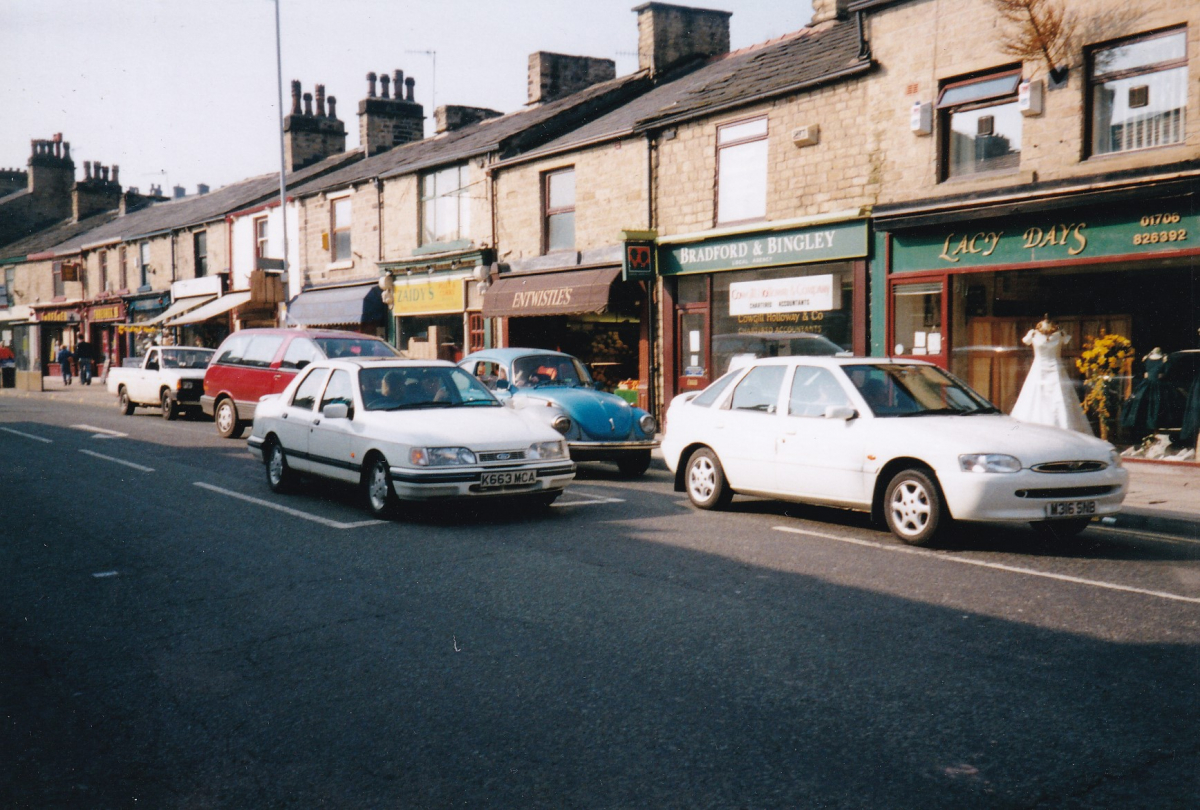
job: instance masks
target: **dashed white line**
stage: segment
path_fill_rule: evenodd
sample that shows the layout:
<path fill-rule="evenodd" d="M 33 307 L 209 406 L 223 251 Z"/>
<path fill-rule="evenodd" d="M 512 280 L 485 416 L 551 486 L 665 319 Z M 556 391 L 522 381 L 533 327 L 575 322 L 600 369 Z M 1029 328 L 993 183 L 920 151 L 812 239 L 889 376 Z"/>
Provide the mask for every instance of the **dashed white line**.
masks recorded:
<path fill-rule="evenodd" d="M 46 443 L 53 443 L 53 440 L 13 429 L 0 427 L 2 431 L 30 439 Z"/>
<path fill-rule="evenodd" d="M 100 439 L 123 438 L 128 437 L 127 433 L 117 431 L 84 424 L 71 425 L 72 428 L 86 431 L 94 434 L 92 438 Z"/>
<path fill-rule="evenodd" d="M 352 522 L 342 522 L 305 512 L 241 493 L 212 485 L 205 482 L 194 482 L 195 486 L 223 495 L 268 508 L 296 517 L 318 523 L 333 528 L 345 530 L 383 524 L 387 521 L 375 520 L 368 520 Z"/>
<path fill-rule="evenodd" d="M 91 574 L 95 578 L 105 578 L 117 576 L 118 572 L 114 570 L 110 571 L 98 572 Z"/>
<path fill-rule="evenodd" d="M 817 537 L 881 550 L 930 558 L 937 560 L 981 567 L 1112 590 L 1195 604 L 1200 604 L 1200 598 L 1138 588 L 1118 584 L 1023 568 L 1003 564 L 947 555 L 905 546 L 895 546 L 826 533 L 783 526 L 774 526 L 774 531 Z"/>
<path fill-rule="evenodd" d="M 109 456 L 85 449 L 80 449 L 79 452 L 93 457 L 119 464 L 147 473 L 154 472 L 154 468 L 149 467 L 122 459 Z"/>
<path fill-rule="evenodd" d="M 569 491 L 565 493 L 568 497 L 575 498 L 583 498 L 587 500 L 576 500 L 560 501 L 553 504 L 554 507 L 566 506 L 589 505 L 612 503 L 624 503 L 624 499 L 598 495 L 574 491 Z"/>

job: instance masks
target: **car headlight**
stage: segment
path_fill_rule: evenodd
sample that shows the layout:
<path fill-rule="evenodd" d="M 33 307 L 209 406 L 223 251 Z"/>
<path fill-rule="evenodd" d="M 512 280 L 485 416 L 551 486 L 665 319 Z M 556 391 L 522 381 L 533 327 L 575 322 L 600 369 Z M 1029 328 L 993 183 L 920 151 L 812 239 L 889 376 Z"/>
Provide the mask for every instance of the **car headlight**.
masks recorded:
<path fill-rule="evenodd" d="M 553 419 L 551 426 L 557 431 L 564 435 L 566 435 L 572 426 L 572 422 L 570 418 L 564 414 L 560 414 Z"/>
<path fill-rule="evenodd" d="M 472 465 L 477 463 L 475 454 L 466 447 L 439 447 L 421 448 L 411 448 L 410 455 L 410 462 L 417 466 L 439 466 Z"/>
<path fill-rule="evenodd" d="M 657 423 L 653 416 L 647 413 L 640 417 L 639 421 L 639 425 L 642 431 L 647 435 L 652 436 L 655 434 L 657 427 Z"/>
<path fill-rule="evenodd" d="M 1110 463 L 1112 467 L 1119 468 L 1123 467 L 1123 462 L 1121 453 L 1114 448 L 1110 448 Z"/>
<path fill-rule="evenodd" d="M 967 454 L 959 456 L 960 465 L 963 472 L 984 473 L 1010 473 L 1019 472 L 1022 468 L 1021 462 L 1013 456 L 1001 454 Z"/>
<path fill-rule="evenodd" d="M 568 458 L 565 441 L 551 441 L 532 444 L 527 453 L 527 458 L 533 460 L 546 460 Z"/>

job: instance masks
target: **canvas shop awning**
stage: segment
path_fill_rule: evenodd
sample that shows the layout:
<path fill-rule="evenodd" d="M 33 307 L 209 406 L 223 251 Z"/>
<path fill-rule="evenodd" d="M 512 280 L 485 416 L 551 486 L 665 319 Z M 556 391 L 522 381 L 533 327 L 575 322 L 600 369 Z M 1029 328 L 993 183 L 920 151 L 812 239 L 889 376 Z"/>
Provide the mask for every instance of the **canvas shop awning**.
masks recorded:
<path fill-rule="evenodd" d="M 524 275 L 502 276 L 488 288 L 484 296 L 482 314 L 486 317 L 508 317 L 582 314 L 603 312 L 608 308 L 612 284 L 621 274 L 621 267 L 568 271 Z"/>

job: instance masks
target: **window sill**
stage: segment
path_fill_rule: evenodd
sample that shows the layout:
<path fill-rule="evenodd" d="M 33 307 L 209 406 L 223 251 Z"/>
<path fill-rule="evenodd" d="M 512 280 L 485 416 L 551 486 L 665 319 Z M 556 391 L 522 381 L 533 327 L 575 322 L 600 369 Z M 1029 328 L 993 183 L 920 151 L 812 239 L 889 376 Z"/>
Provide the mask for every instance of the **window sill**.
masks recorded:
<path fill-rule="evenodd" d="M 413 250 L 411 256 L 421 256 L 433 254 L 454 252 L 466 250 L 473 247 L 474 243 L 471 239 L 459 239 L 440 242 L 428 243 Z"/>
<path fill-rule="evenodd" d="M 352 269 L 354 266 L 354 260 L 345 260 L 343 261 L 327 263 L 326 270 L 330 271 Z"/>
<path fill-rule="evenodd" d="M 1013 178 L 1021 178 L 1026 175 L 1028 180 L 1032 181 L 1032 172 L 1025 172 L 1019 169 L 1005 169 L 974 173 L 945 178 L 938 183 L 943 186 L 969 184 L 975 182 L 981 182 L 985 183 Z"/>

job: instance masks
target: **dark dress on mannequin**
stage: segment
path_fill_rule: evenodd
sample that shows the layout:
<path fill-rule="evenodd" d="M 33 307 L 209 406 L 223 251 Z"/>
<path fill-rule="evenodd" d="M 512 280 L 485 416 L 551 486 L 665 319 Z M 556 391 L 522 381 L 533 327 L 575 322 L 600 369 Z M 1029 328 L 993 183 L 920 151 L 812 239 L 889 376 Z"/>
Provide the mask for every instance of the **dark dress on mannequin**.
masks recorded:
<path fill-rule="evenodd" d="M 1200 434 L 1200 372 L 1193 379 L 1185 404 L 1181 430 L 1176 443 L 1186 447 L 1194 447 Z"/>
<path fill-rule="evenodd" d="M 1134 440 L 1140 440 L 1146 436 L 1155 433 L 1159 428 L 1174 427 L 1183 417 L 1184 405 L 1182 395 L 1163 379 L 1167 365 L 1166 357 L 1149 358 L 1145 359 L 1145 375 L 1123 407 L 1121 417 L 1121 426 L 1129 430 Z"/>

